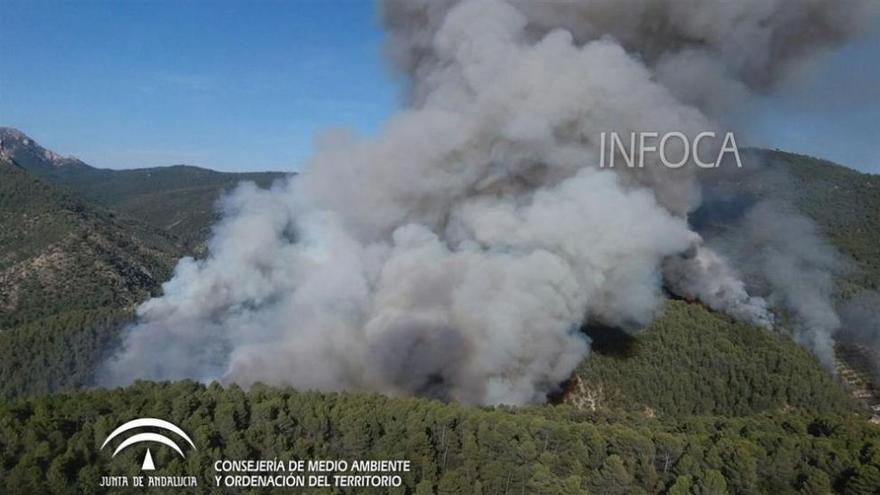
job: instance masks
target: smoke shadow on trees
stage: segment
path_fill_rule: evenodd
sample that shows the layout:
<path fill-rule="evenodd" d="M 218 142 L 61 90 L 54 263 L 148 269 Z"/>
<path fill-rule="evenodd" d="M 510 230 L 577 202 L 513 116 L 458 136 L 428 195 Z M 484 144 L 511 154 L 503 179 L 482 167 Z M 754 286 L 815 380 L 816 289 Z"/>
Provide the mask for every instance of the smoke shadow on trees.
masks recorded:
<path fill-rule="evenodd" d="M 633 358 L 639 351 L 638 338 L 620 328 L 596 323 L 586 323 L 581 327 L 581 331 L 591 339 L 591 346 L 592 352 L 601 355 L 621 359 Z"/>

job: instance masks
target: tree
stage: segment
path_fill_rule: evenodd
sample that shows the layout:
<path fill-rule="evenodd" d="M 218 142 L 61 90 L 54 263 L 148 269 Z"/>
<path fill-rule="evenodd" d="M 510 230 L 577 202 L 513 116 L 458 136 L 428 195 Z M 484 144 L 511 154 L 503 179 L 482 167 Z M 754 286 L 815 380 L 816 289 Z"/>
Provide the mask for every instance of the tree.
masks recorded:
<path fill-rule="evenodd" d="M 849 495 L 871 495 L 880 493 L 880 469 L 873 465 L 868 464 L 858 467 L 853 475 L 848 479 L 845 486 L 844 494 Z"/>
<path fill-rule="evenodd" d="M 728 495 L 727 483 L 722 474 L 718 470 L 708 469 L 694 491 L 695 495 Z"/>
<path fill-rule="evenodd" d="M 594 491 L 604 494 L 613 495 L 623 495 L 629 493 L 633 479 L 627 470 L 621 458 L 617 455 L 611 455 L 605 461 L 599 471 L 598 477 L 593 484 Z"/>
<path fill-rule="evenodd" d="M 676 478 L 675 482 L 670 488 L 667 495 L 690 495 L 693 484 L 693 478 L 688 475 L 683 475 Z"/>
<path fill-rule="evenodd" d="M 808 472 L 800 487 L 799 492 L 805 495 L 820 495 L 832 493 L 834 491 L 829 477 L 823 472 L 817 469 L 811 469 Z"/>
<path fill-rule="evenodd" d="M 428 479 L 424 479 L 418 483 L 415 491 L 415 495 L 434 495 L 433 486 L 432 482 Z"/>

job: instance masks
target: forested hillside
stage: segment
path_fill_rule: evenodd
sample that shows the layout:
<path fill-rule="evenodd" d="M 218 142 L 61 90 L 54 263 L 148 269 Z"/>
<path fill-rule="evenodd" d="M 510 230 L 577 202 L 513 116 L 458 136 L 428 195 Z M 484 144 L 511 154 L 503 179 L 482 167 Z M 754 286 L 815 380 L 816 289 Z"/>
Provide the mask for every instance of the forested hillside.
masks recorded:
<path fill-rule="evenodd" d="M 711 416 L 654 420 L 631 415 L 586 413 L 566 406 L 513 409 L 483 409 L 410 398 L 392 399 L 376 395 L 308 393 L 255 386 L 249 391 L 183 382 L 174 384 L 139 383 L 124 390 L 100 390 L 35 399 L 0 407 L 0 493 L 97 493 L 101 475 L 137 474 L 142 452 L 132 448 L 113 458 L 99 446 L 118 424 L 139 416 L 166 418 L 190 433 L 196 446 L 183 460 L 169 449 L 155 449 L 155 461 L 165 475 L 194 475 L 200 479 L 198 492 L 211 492 L 214 461 L 222 459 L 411 459 L 413 469 L 404 476 L 404 486 L 390 493 L 436 494 L 630 494 L 647 493 L 698 494 L 825 493 L 870 494 L 880 485 L 880 430 L 864 422 L 851 421 L 847 416 L 781 413 L 737 418 Z M 357 490 L 357 493 L 383 493 L 387 490 Z M 328 490 L 313 490 L 309 493 L 335 493 Z"/>
<path fill-rule="evenodd" d="M 107 357 L 107 351 L 117 343 L 121 327 L 133 319 L 133 310 L 109 307 L 94 309 L 78 309 L 65 311 L 0 331 L 0 402 L 8 398 L 51 393 L 56 391 L 80 387 L 92 383 L 96 366 Z"/>
<path fill-rule="evenodd" d="M 262 187 L 268 187 L 274 180 L 282 178 L 284 174 L 271 172 L 249 173 L 224 173 L 192 166 L 176 165 L 176 166 L 126 170 L 115 170 L 90 168 L 63 174 L 56 173 L 43 176 L 48 180 L 70 188 L 90 200 L 164 230 L 179 240 L 189 253 L 202 253 L 211 227 L 219 218 L 216 203 L 222 195 L 243 181 L 253 181 Z"/>
<path fill-rule="evenodd" d="M 710 208 L 701 208 L 692 216 L 701 228 L 726 228 L 746 205 L 763 200 L 780 200 L 794 205 L 802 213 L 814 220 L 833 245 L 847 256 L 851 265 L 848 273 L 840 281 L 841 296 L 847 297 L 860 290 L 880 288 L 880 175 L 866 174 L 822 159 L 776 150 L 752 149 L 744 151 L 743 160 L 746 164 L 746 173 L 706 173 L 708 194 L 703 202 L 713 203 Z M 713 211 L 713 216 L 706 218 L 703 214 L 705 210 Z M 760 173 L 747 173 L 751 169 Z"/>
<path fill-rule="evenodd" d="M 163 230 L 175 238 L 190 253 L 202 253 L 211 226 L 218 218 L 215 204 L 222 194 L 243 181 L 253 181 L 262 187 L 267 187 L 274 181 L 288 175 L 279 172 L 227 173 L 185 165 L 122 170 L 100 169 L 92 167 L 75 158 L 62 157 L 40 145 L 16 129 L 0 128 L 0 155 L 14 161 L 34 175 L 57 185 L 68 188 L 83 198 Z"/>
<path fill-rule="evenodd" d="M 117 338 L 122 327 L 133 318 L 135 306 L 161 291 L 161 284 L 168 279 L 178 258 L 199 252 L 218 214 L 214 204 L 223 192 L 243 180 L 254 180 L 265 186 L 281 173 L 227 174 L 194 167 L 174 167 L 120 171 L 96 169 L 76 159 L 54 154 L 15 129 L 0 128 L 0 399 L 79 387 L 91 382 L 96 367 Z"/>
<path fill-rule="evenodd" d="M 734 321 L 694 303 L 668 301 L 662 317 L 654 321 L 642 334 L 632 337 L 618 330 L 603 328 L 586 328 L 593 341 L 593 354 L 575 371 L 579 381 L 578 390 L 572 391 L 571 401 L 590 399 L 588 409 L 604 410 L 647 411 L 660 417 L 674 417 L 692 415 L 714 415 L 737 416 L 794 410 L 813 413 L 826 412 L 844 413 L 859 408 L 809 352 L 785 335 Z"/>
<path fill-rule="evenodd" d="M 0 284 L 0 330 L 69 311 L 108 308 L 130 308 L 158 291 L 183 251 L 173 238 L 158 229 L 94 205 L 31 176 L 13 162 L 0 159 Z"/>
<path fill-rule="evenodd" d="M 830 162 L 802 155 L 777 151 L 762 151 L 761 153 L 772 166 L 784 167 L 794 180 L 786 188 L 799 209 L 817 222 L 836 247 L 848 255 L 858 268 L 851 276 L 852 281 L 867 289 L 880 289 L 880 175 L 865 174 Z"/>
<path fill-rule="evenodd" d="M 106 210 L 33 177 L 15 163 L 0 158 L 0 396 L 5 398 L 81 386 L 90 381 L 95 367 L 116 337 L 122 325 L 131 318 L 135 305 L 158 292 L 184 250 L 174 239 L 156 228 Z"/>

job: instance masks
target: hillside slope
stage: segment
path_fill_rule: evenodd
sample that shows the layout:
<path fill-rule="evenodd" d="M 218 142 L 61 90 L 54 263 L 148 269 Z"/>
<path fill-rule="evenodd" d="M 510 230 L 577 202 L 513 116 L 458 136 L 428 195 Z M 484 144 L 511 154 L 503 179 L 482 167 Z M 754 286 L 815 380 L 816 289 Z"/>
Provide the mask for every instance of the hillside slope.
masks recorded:
<path fill-rule="evenodd" d="M 185 251 L 174 239 L 156 228 L 106 210 L 33 177 L 15 163 L 0 158 L 0 397 L 47 392 L 84 384 L 125 321 L 130 318 L 135 305 L 160 291 L 162 282 L 169 278 L 174 263 Z"/>
<path fill-rule="evenodd" d="M 862 173 L 831 162 L 802 155 L 777 151 L 763 151 L 763 157 L 775 166 L 785 167 L 793 181 L 789 187 L 793 201 L 801 211 L 817 222 L 835 246 L 850 257 L 859 269 L 849 277 L 852 282 L 866 289 L 880 289 L 880 175 Z"/>
<path fill-rule="evenodd" d="M 14 161 L 33 174 L 55 184 L 69 188 L 83 198 L 161 229 L 176 237 L 188 252 L 202 252 L 212 224 L 219 218 L 215 204 L 223 192 L 227 191 L 243 181 L 253 181 L 262 187 L 268 187 L 273 181 L 289 175 L 281 172 L 228 173 L 184 165 L 124 170 L 99 169 L 90 166 L 75 158 L 62 157 L 46 149 L 16 129 L 0 127 L 0 155 Z"/>
<path fill-rule="evenodd" d="M 16 129 L 0 128 L 0 397 L 6 398 L 80 387 L 91 382 L 95 370 L 138 304 L 161 291 L 161 284 L 168 279 L 177 260 L 186 255 L 202 253 L 201 247 L 218 215 L 215 204 L 222 192 L 247 179 L 266 186 L 281 173 L 228 174 L 186 166 L 119 171 L 95 169 L 77 159 L 61 156 L 44 148 Z"/>
<path fill-rule="evenodd" d="M 108 307 L 124 308 L 133 306 L 159 290 L 161 283 L 167 279 L 174 263 L 183 253 L 181 246 L 159 229 L 103 209 L 31 176 L 15 163 L 0 159 L 0 285 L 0 329 L 64 311 Z"/>
<path fill-rule="evenodd" d="M 778 200 L 792 204 L 802 213 L 813 220 L 836 248 L 846 255 L 853 266 L 840 287 L 843 296 L 848 296 L 859 290 L 872 290 L 880 288 L 880 175 L 867 174 L 825 160 L 777 150 L 751 149 L 743 152 L 743 160 L 747 168 L 730 174 L 710 170 L 704 174 L 709 180 L 704 181 L 704 205 L 692 215 L 692 220 L 701 230 L 724 229 L 730 226 L 750 203 L 767 200 Z M 749 169 L 759 171 L 750 174 Z"/>
<path fill-rule="evenodd" d="M 698 304 L 669 300 L 662 316 L 635 338 L 618 330 L 603 328 L 586 328 L 593 341 L 593 354 L 578 367 L 576 388 L 567 400 L 587 409 L 641 411 L 660 417 L 691 415 L 715 415 L 738 416 L 794 410 L 813 412 L 846 412 L 858 409 L 845 392 L 806 349 L 798 345 L 787 336 L 733 321 Z"/>

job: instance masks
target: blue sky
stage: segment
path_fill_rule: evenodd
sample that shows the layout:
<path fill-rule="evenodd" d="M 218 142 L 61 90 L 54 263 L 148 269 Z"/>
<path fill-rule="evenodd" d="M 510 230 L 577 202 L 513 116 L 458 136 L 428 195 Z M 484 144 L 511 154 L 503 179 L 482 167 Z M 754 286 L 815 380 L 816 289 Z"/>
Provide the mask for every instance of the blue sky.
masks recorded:
<path fill-rule="evenodd" d="M 382 60 L 382 35 L 373 3 L 365 1 L 135 1 L 129 0 L 72 2 L 3 0 L 0 40 L 0 125 L 15 126 L 58 153 L 75 155 L 95 166 L 120 168 L 188 163 L 228 170 L 251 169 L 293 169 L 309 152 L 314 135 L 327 127 L 352 127 L 366 133 L 373 133 L 398 104 L 398 83 L 389 76 Z"/>
<path fill-rule="evenodd" d="M 844 165 L 880 175 L 880 21 L 871 30 L 845 46 L 821 59 L 812 72 L 792 79 L 776 92 L 777 96 L 758 99 L 752 107 L 753 114 L 751 138 L 754 144 L 778 148 L 830 159 Z"/>
<path fill-rule="evenodd" d="M 373 3 L 367 0 L 230 1 L 154 0 L 80 1 L 2 0 L 0 47 L 0 125 L 15 126 L 60 154 L 74 155 L 95 166 L 121 168 L 189 163 L 224 170 L 294 169 L 309 155 L 315 135 L 328 128 L 346 127 L 373 134 L 398 105 L 401 83 L 390 76 L 382 59 L 382 35 Z M 880 24 L 872 33 L 831 56 L 809 83 L 791 84 L 785 97 L 767 98 L 752 109 L 757 126 L 752 143 L 823 156 L 866 171 L 880 172 Z"/>

